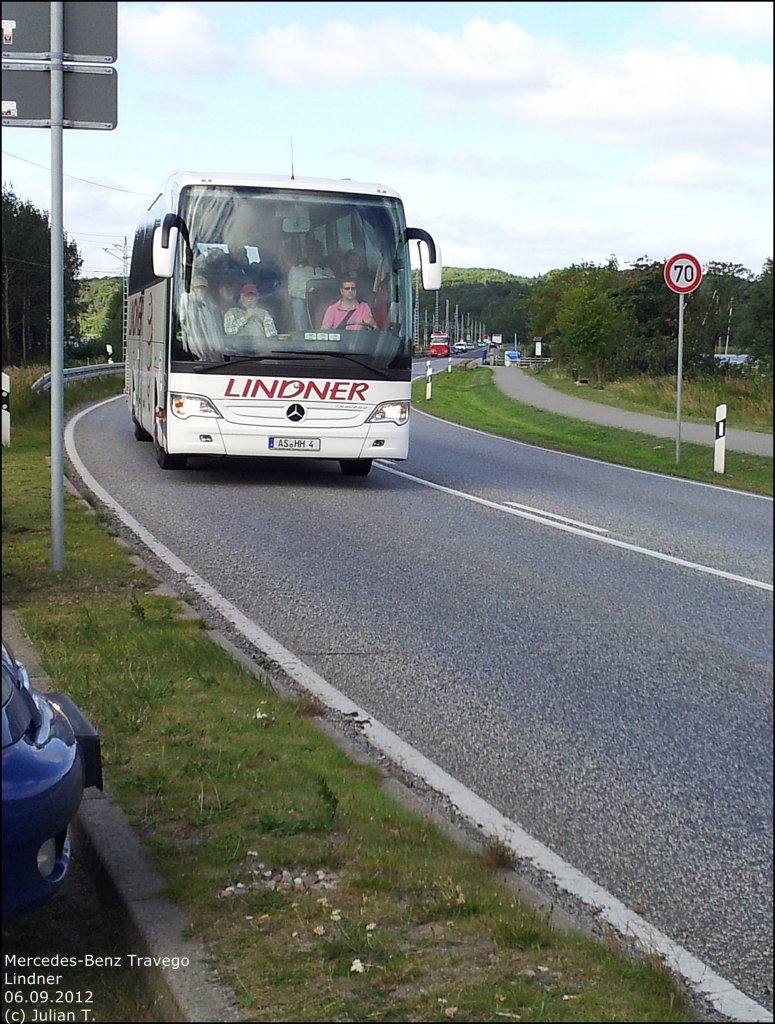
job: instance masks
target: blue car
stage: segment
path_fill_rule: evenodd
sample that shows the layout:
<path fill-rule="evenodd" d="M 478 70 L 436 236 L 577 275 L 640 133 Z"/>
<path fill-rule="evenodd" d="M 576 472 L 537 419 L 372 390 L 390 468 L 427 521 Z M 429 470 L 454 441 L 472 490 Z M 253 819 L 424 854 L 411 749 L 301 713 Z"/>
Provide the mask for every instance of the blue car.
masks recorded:
<path fill-rule="evenodd" d="M 79 808 L 85 787 L 102 788 L 102 767 L 99 735 L 90 721 L 70 698 L 62 694 L 40 693 L 33 689 L 24 665 L 15 658 L 7 642 L 2 640 L 2 912 L 5 919 L 44 903 L 56 893 L 67 874 L 70 856 L 69 827 Z"/>

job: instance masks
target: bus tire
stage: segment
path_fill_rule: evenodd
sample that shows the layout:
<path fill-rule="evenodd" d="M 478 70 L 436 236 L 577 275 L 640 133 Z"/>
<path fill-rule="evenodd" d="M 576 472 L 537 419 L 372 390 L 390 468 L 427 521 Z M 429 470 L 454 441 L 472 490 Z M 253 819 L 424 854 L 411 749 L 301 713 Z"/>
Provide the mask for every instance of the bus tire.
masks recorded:
<path fill-rule="evenodd" d="M 341 471 L 344 476 L 359 477 L 363 477 L 368 475 L 372 466 L 372 459 L 354 459 L 352 460 L 339 460 Z"/>
<path fill-rule="evenodd" d="M 151 436 L 140 424 L 133 416 L 134 436 L 136 440 L 143 442 L 148 442 L 152 440 Z"/>
<path fill-rule="evenodd" d="M 171 455 L 162 448 L 158 447 L 156 452 L 157 462 L 161 469 L 166 470 L 182 470 L 186 468 L 187 460 L 187 456 L 180 454 Z"/>
<path fill-rule="evenodd" d="M 154 439 L 154 444 L 157 462 L 160 468 L 164 470 L 181 470 L 186 468 L 187 460 L 187 456 L 182 454 L 170 454 L 163 448 L 158 439 Z"/>

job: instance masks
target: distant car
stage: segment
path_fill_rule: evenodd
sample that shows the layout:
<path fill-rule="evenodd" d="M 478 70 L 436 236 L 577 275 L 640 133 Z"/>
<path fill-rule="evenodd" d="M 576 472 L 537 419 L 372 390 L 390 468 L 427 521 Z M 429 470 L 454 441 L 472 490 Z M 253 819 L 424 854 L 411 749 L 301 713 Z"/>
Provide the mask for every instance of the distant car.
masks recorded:
<path fill-rule="evenodd" d="M 99 735 L 90 721 L 69 697 L 54 693 L 42 694 L 33 689 L 25 666 L 16 659 L 8 643 L 2 639 L 2 912 L 5 919 L 42 904 L 55 894 L 66 877 L 70 858 L 69 827 L 79 808 L 85 787 L 102 788 L 102 767 Z"/>
<path fill-rule="evenodd" d="M 459 341 L 454 344 L 453 348 L 455 352 L 460 353 L 467 353 L 469 349 L 467 342 Z"/>
<path fill-rule="evenodd" d="M 714 359 L 719 362 L 734 365 L 743 365 L 749 362 L 749 356 L 746 354 L 735 354 L 726 353 L 722 354 L 714 354 Z"/>

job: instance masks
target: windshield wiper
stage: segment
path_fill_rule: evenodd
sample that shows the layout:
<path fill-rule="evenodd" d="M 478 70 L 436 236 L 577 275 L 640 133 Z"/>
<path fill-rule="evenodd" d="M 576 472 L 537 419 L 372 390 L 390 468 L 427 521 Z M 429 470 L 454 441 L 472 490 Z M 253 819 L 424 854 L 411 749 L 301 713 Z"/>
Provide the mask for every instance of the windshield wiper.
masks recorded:
<path fill-rule="evenodd" d="M 370 362 L 347 353 L 331 350 L 310 351 L 308 350 L 283 350 L 277 354 L 286 355 L 290 355 L 296 357 L 302 356 L 308 360 L 313 360 L 319 356 L 323 356 L 342 359 L 352 362 L 385 377 L 389 377 L 389 372 L 383 367 L 377 366 Z"/>
<path fill-rule="evenodd" d="M 228 356 L 220 361 L 198 366 L 194 372 L 203 373 L 246 362 L 254 362 L 268 360 L 277 361 L 274 353 L 272 354 L 251 354 Z"/>

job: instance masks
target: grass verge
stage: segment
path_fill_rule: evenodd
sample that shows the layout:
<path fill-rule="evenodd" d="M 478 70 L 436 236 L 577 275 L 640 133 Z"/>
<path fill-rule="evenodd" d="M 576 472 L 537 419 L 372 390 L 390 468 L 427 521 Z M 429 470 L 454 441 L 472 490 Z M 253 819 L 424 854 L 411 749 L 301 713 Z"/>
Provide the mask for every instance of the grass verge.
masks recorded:
<path fill-rule="evenodd" d="M 680 462 L 675 464 L 675 445 L 668 440 L 556 415 L 510 399 L 501 392 L 494 382 L 492 371 L 486 367 L 470 370 L 455 366 L 451 373 L 440 373 L 433 377 L 432 398 L 427 401 L 425 379 L 414 381 L 412 397 L 414 406 L 434 416 L 522 442 L 661 474 L 769 496 L 773 496 L 773 459 L 731 451 L 726 451 L 724 475 L 713 472 L 713 447 L 682 442 Z"/>
<path fill-rule="evenodd" d="M 108 523 L 68 493 L 65 498 L 66 572 L 54 575 L 49 568 L 50 491 L 48 403 L 45 397 L 15 410 L 13 447 L 3 450 L 3 600 L 16 610 L 55 688 L 69 692 L 91 717 L 102 734 L 106 782 L 166 883 L 166 895 L 185 908 L 191 936 L 203 942 L 249 1019 L 264 1021 L 496 1021 L 688 1021 L 697 1019 L 679 988 L 657 960 L 630 957 L 615 943 L 570 935 L 551 927 L 547 917 L 521 902 L 493 869 L 503 867 L 503 850 L 467 850 L 447 837 L 431 820 L 406 809 L 387 794 L 377 767 L 349 757 L 314 725 L 315 702 L 284 699 L 274 690 L 269 672 L 250 674 L 207 636 L 203 621 L 182 616 L 179 603 L 157 592 L 157 583 L 113 536 Z M 68 407 L 115 392 L 117 382 L 95 381 L 67 387 Z"/>

